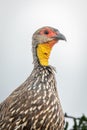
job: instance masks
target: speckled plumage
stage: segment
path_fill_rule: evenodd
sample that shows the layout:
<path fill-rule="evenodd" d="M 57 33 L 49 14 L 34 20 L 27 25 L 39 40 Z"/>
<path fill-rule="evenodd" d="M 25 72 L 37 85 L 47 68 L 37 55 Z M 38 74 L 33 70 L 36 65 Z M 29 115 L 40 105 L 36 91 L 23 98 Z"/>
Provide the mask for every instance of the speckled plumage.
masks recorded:
<path fill-rule="evenodd" d="M 0 104 L 0 130 L 63 130 L 64 124 L 64 117 L 61 106 L 57 91 L 56 84 L 54 68 L 51 66 L 44 66 L 40 65 L 37 59 L 35 59 L 34 68 L 31 74 L 27 80 L 19 87 L 14 91 L 12 93 L 7 99 Z M 35 54 L 36 53 L 35 51 L 34 53 L 35 49 L 33 45 L 33 49 L 34 58 L 37 58 Z"/>

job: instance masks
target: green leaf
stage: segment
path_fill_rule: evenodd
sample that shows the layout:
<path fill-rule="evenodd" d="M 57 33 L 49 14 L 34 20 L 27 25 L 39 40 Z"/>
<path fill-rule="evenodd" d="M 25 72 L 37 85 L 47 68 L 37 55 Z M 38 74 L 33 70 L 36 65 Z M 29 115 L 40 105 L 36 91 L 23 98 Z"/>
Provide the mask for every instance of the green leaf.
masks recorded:
<path fill-rule="evenodd" d="M 64 130 L 68 130 L 69 123 L 66 121 Z"/>

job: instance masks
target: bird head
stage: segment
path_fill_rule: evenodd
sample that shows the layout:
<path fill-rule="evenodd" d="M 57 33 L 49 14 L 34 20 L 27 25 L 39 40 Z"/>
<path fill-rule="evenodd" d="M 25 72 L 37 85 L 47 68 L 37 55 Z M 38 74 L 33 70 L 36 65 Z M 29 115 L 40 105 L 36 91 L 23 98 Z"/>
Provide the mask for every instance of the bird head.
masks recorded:
<path fill-rule="evenodd" d="M 66 39 L 64 35 L 60 33 L 57 29 L 50 27 L 47 26 L 39 29 L 34 33 L 32 38 L 33 42 L 32 41 L 33 47 L 36 51 L 35 50 L 36 54 L 33 55 L 37 55 L 36 56 L 39 62 L 42 66 L 48 66 L 48 61 L 50 54 L 52 48 L 55 44 L 56 43 L 60 40 L 65 40 L 66 42 Z"/>

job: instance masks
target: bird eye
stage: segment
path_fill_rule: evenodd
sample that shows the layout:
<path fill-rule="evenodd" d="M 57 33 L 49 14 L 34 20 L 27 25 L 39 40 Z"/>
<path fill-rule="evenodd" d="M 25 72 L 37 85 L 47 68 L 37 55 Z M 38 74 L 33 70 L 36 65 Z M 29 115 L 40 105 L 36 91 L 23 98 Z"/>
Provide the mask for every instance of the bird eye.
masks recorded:
<path fill-rule="evenodd" d="M 44 34 L 48 35 L 46 34 L 48 34 L 50 33 L 46 30 L 45 29 Z"/>

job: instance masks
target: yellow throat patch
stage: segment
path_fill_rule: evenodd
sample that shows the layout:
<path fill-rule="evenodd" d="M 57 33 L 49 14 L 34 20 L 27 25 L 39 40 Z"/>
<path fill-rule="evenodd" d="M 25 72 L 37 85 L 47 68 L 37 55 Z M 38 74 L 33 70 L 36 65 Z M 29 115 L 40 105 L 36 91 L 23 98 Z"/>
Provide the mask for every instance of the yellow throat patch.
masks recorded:
<path fill-rule="evenodd" d="M 40 64 L 44 66 L 48 66 L 48 61 L 52 47 L 50 44 L 51 43 L 44 43 L 42 44 L 38 44 L 37 50 L 37 54 Z"/>

